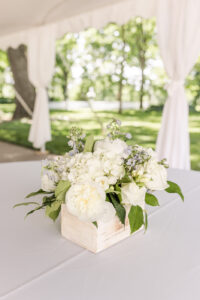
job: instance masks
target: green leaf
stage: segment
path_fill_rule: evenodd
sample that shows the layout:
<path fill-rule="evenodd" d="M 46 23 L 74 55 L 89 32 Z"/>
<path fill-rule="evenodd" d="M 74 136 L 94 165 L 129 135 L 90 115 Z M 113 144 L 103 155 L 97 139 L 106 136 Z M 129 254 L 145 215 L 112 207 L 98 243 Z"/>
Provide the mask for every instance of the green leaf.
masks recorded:
<path fill-rule="evenodd" d="M 13 206 L 13 208 L 20 206 L 24 206 L 28 205 L 33 204 L 39 205 L 39 203 L 35 202 L 21 202 L 23 203 L 19 203 Z"/>
<path fill-rule="evenodd" d="M 144 223 L 144 219 L 143 212 L 142 208 L 139 206 L 131 206 L 131 208 L 128 215 L 129 221 L 131 232 L 131 234 L 138 230 Z"/>
<path fill-rule="evenodd" d="M 111 200 L 108 193 L 107 195 L 106 193 L 106 200 L 107 202 L 111 202 Z"/>
<path fill-rule="evenodd" d="M 33 213 L 38 210 L 42 209 L 44 206 L 45 205 L 40 205 L 42 206 L 39 206 L 34 209 L 30 211 L 26 214 L 25 218 L 29 215 Z"/>
<path fill-rule="evenodd" d="M 45 214 L 49 217 L 54 221 L 56 220 L 59 214 L 61 209 L 61 204 L 63 204 L 59 201 L 55 201 L 50 205 L 46 206 L 46 209 Z"/>
<path fill-rule="evenodd" d="M 118 195 L 120 194 L 120 192 L 116 190 L 114 190 L 111 188 L 110 188 L 105 191 L 107 194 L 110 193 L 114 193 Z"/>
<path fill-rule="evenodd" d="M 45 196 L 43 197 L 43 201 L 42 202 L 45 206 L 50 204 L 56 200 L 54 193 L 53 195 L 49 197 Z"/>
<path fill-rule="evenodd" d="M 70 183 L 71 182 L 62 180 L 60 181 L 59 182 L 55 190 L 55 196 L 57 200 L 63 202 L 64 204 L 65 200 L 65 196 L 67 191 L 70 187 Z"/>
<path fill-rule="evenodd" d="M 121 189 L 118 184 L 115 185 L 116 191 L 116 192 L 118 195 L 118 197 L 121 204 L 122 202 Z"/>
<path fill-rule="evenodd" d="M 126 210 L 125 209 L 123 205 L 116 200 L 117 195 L 114 196 L 113 194 L 109 194 L 111 201 L 116 211 L 117 216 L 118 216 L 121 222 L 121 223 L 125 225 Z"/>
<path fill-rule="evenodd" d="M 41 189 L 35 192 L 33 192 L 27 195 L 26 198 L 31 198 L 29 197 L 35 196 L 41 194 L 51 194 L 54 192 L 48 192 L 44 191 Z"/>
<path fill-rule="evenodd" d="M 145 198 L 146 205 L 147 204 L 153 206 L 159 206 L 159 204 L 158 200 L 155 196 L 155 195 L 148 193 L 146 193 Z"/>
<path fill-rule="evenodd" d="M 166 189 L 165 190 L 166 192 L 171 193 L 175 193 L 179 194 L 182 200 L 184 201 L 184 195 L 183 195 L 181 190 L 179 186 L 175 183 L 170 181 L 167 181 L 167 182 L 169 185 L 170 186 Z"/>
<path fill-rule="evenodd" d="M 92 222 L 96 227 L 97 229 L 98 227 L 98 225 L 96 221 L 95 221 L 93 222 Z"/>
<path fill-rule="evenodd" d="M 148 216 L 146 210 L 145 213 L 145 224 L 144 222 L 145 228 L 145 232 L 147 230 L 148 226 Z"/>
<path fill-rule="evenodd" d="M 132 182 L 132 181 L 128 175 L 126 173 L 125 175 L 120 181 L 120 183 L 128 183 Z"/>
<path fill-rule="evenodd" d="M 95 136 L 91 135 L 87 137 L 86 140 L 84 148 L 84 151 L 82 152 L 92 152 L 94 143 L 94 137 Z"/>

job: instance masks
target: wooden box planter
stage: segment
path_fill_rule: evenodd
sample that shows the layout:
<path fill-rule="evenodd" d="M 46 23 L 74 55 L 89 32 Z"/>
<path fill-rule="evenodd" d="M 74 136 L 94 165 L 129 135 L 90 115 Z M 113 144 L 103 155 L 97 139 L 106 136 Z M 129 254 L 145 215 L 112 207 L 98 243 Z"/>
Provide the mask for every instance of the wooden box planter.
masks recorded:
<path fill-rule="evenodd" d="M 94 224 L 90 222 L 85 222 L 80 220 L 76 217 L 70 214 L 67 209 L 66 205 L 62 205 L 61 212 L 61 230 L 62 236 L 83 247 L 92 252 L 96 253 L 101 251 L 105 249 L 130 236 L 130 230 L 128 218 L 126 219 L 125 226 L 119 221 L 118 217 L 116 217 L 110 221 L 106 223 L 98 223 L 98 229 Z"/>

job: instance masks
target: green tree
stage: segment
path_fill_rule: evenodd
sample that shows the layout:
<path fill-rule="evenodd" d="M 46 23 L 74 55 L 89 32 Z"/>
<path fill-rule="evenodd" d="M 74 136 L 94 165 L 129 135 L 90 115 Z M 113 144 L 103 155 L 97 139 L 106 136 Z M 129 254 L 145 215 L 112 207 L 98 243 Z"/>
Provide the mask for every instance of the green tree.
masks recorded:
<path fill-rule="evenodd" d="M 137 97 L 140 103 L 140 108 L 143 108 L 144 97 L 151 100 L 152 94 L 156 93 L 159 98 L 161 94 L 166 95 L 164 88 L 164 84 L 166 77 L 162 67 L 156 66 L 155 62 L 159 60 L 158 48 L 155 36 L 156 32 L 155 20 L 148 20 L 138 17 L 122 25 L 111 23 L 99 30 L 91 29 L 87 30 L 85 46 L 85 50 L 90 57 L 90 64 L 93 64 L 93 73 L 85 71 L 83 76 L 87 77 L 87 84 L 90 77 L 93 83 L 97 98 L 99 93 L 105 97 L 108 93 L 107 87 L 105 84 L 105 80 L 112 86 L 110 95 L 119 101 L 119 112 L 122 112 L 122 102 L 125 96 L 125 90 L 129 100 L 133 99 L 133 95 L 136 95 L 135 91 L 137 91 Z M 140 74 L 130 81 L 130 70 L 133 75 L 138 70 Z M 159 81 L 159 85 L 153 83 L 155 78 Z M 100 87 L 102 89 L 106 89 L 105 92 L 99 91 Z M 83 81 L 81 85 L 85 85 Z"/>
<path fill-rule="evenodd" d="M 114 91 L 115 93 L 115 97 L 119 102 L 119 113 L 122 113 L 122 109 L 123 93 L 124 88 L 127 84 L 127 78 L 125 73 L 125 69 L 127 66 L 127 53 L 126 28 L 126 24 L 124 25 L 120 25 L 113 23 L 112 23 L 106 26 L 105 29 L 105 35 L 109 35 L 110 37 L 108 41 L 110 43 L 107 45 L 108 57 L 109 62 L 113 65 L 112 77 L 112 84 L 115 88 L 116 87 Z"/>
<path fill-rule="evenodd" d="M 189 94 L 189 98 L 193 101 L 191 101 L 195 109 L 200 102 L 200 56 L 197 61 L 192 70 L 188 76 L 186 80 L 186 88 Z"/>
<path fill-rule="evenodd" d="M 102 30 L 98 30 L 94 28 L 90 28 L 81 33 L 81 45 L 83 50 L 79 54 L 80 65 L 83 70 L 81 78 L 80 90 L 78 95 L 79 99 L 83 99 L 88 100 L 88 93 L 91 88 L 94 90 L 96 96 L 98 97 L 99 91 L 97 88 L 97 85 L 99 88 L 103 85 L 99 85 L 98 86 L 99 81 L 103 82 L 102 69 L 102 65 L 106 59 L 105 54 L 105 49 L 104 34 Z"/>
<path fill-rule="evenodd" d="M 0 51 L 0 98 L 2 98 L 4 99 L 8 97 L 13 99 L 14 98 L 14 94 L 13 83 L 12 73 L 10 69 L 10 66 L 7 54 L 5 51 L 1 50 Z"/>
<path fill-rule="evenodd" d="M 140 109 L 143 109 L 144 96 L 149 93 L 149 85 L 150 81 L 146 71 L 148 67 L 152 64 L 152 60 L 156 58 L 157 50 L 157 45 L 155 37 L 155 21 L 151 19 L 144 19 L 140 17 L 136 17 L 128 22 L 126 27 L 128 32 L 126 33 L 128 44 L 130 48 L 127 59 L 129 64 L 138 67 L 140 71 L 139 88 L 139 97 Z"/>
<path fill-rule="evenodd" d="M 75 50 L 77 45 L 78 34 L 68 33 L 64 36 L 64 37 L 56 42 L 56 59 L 54 76 L 53 77 L 49 92 L 51 97 L 55 97 L 55 92 L 57 87 L 60 86 L 61 90 L 62 96 L 61 100 L 67 100 L 69 96 L 68 91 L 69 82 L 71 78 L 71 73 L 72 67 L 74 63 L 76 52 Z"/>
<path fill-rule="evenodd" d="M 125 34 L 124 25 L 121 26 L 114 23 L 110 23 L 103 28 L 99 30 L 92 29 L 88 30 L 85 39 L 85 50 L 87 53 L 87 55 L 90 59 L 90 64 L 87 64 L 91 71 L 87 70 L 88 75 L 92 80 L 96 94 L 97 98 L 105 99 L 109 96 L 109 99 L 117 99 L 119 102 L 119 112 L 123 111 L 122 110 L 122 103 L 123 87 L 126 81 L 125 80 L 124 68 L 126 63 L 125 40 Z M 91 63 L 94 66 L 91 69 Z M 86 69 L 83 75 L 85 76 Z"/>
<path fill-rule="evenodd" d="M 102 100 L 119 100 L 119 112 L 122 112 L 122 101 L 139 101 L 142 110 L 144 100 L 163 102 L 166 95 L 164 88 L 166 77 L 163 66 L 158 64 L 159 58 L 158 48 L 155 36 L 156 31 L 155 20 L 146 20 L 138 17 L 122 25 L 114 23 L 110 23 L 100 29 L 90 28 L 77 34 L 68 34 L 57 43 L 56 68 L 53 82 L 54 98 L 58 87 L 62 93 L 62 100 L 69 96 L 76 100 L 87 100 L 89 92 L 91 88 L 95 93 L 95 99 Z M 76 73 L 77 68 L 79 68 L 79 80 Z M 70 91 L 68 91 L 68 85 L 70 77 Z"/>

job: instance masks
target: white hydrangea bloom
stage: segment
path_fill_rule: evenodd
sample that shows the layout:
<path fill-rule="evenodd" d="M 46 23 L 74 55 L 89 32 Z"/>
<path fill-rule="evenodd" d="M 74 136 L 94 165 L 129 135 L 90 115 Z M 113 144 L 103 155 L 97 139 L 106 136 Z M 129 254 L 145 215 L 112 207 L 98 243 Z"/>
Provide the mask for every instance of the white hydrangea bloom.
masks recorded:
<path fill-rule="evenodd" d="M 48 171 L 46 174 L 42 175 L 41 180 L 41 186 L 42 190 L 47 191 L 45 192 L 50 192 L 54 191 L 56 187 L 56 183 L 58 182 L 59 178 L 57 174 L 53 171 Z"/>
<path fill-rule="evenodd" d="M 121 155 L 115 153 L 113 154 L 110 152 L 98 150 L 94 152 L 94 155 L 99 158 L 98 159 L 101 163 L 101 164 L 104 174 L 108 179 L 108 184 L 114 184 L 116 183 L 118 179 L 120 179 L 124 176 L 125 172 L 123 164 L 123 160 L 121 157 Z"/>
<path fill-rule="evenodd" d="M 123 160 L 118 153 L 113 155 L 109 152 L 101 152 L 97 151 L 93 153 L 79 153 L 75 155 L 69 160 L 65 169 L 67 169 L 68 173 L 65 171 L 62 176 L 65 180 L 68 179 L 72 184 L 76 184 L 78 182 L 86 182 L 93 181 L 99 183 L 104 189 L 104 190 L 108 189 L 110 184 L 115 184 L 118 180 L 124 176 L 125 172 L 123 165 Z"/>
<path fill-rule="evenodd" d="M 93 179 L 104 176 L 104 173 L 102 164 L 100 159 L 98 158 L 100 157 L 95 157 L 94 155 L 87 161 L 86 165 L 88 174 L 90 175 L 91 179 Z"/>
<path fill-rule="evenodd" d="M 120 139 L 110 140 L 108 137 L 102 140 L 96 141 L 94 147 L 94 152 L 98 151 L 101 152 L 108 152 L 112 153 L 112 155 L 118 154 L 119 155 L 123 158 L 126 157 L 126 151 L 128 147 L 128 145 L 122 140 Z"/>
<path fill-rule="evenodd" d="M 69 171 L 68 174 L 68 180 L 73 184 L 74 184 L 81 181 L 85 181 L 90 179 L 89 168 L 91 173 L 92 172 L 91 169 L 88 165 L 90 160 L 93 158 L 93 154 L 88 152 L 86 153 L 79 153 L 75 155 L 72 157 L 71 158 L 67 166 Z"/>
<path fill-rule="evenodd" d="M 130 182 L 132 183 L 124 184 L 121 189 L 122 200 L 124 204 L 129 205 L 137 205 L 141 207 L 143 210 L 145 207 L 145 196 L 146 190 L 144 187 L 140 188 L 135 182 Z"/>
<path fill-rule="evenodd" d="M 79 183 L 72 185 L 66 194 L 66 205 L 68 210 L 71 214 L 76 216 L 80 219 L 84 221 L 90 221 L 92 222 L 97 221 L 102 218 L 106 210 L 106 195 L 103 189 L 97 184 L 90 182 L 92 183 Z"/>

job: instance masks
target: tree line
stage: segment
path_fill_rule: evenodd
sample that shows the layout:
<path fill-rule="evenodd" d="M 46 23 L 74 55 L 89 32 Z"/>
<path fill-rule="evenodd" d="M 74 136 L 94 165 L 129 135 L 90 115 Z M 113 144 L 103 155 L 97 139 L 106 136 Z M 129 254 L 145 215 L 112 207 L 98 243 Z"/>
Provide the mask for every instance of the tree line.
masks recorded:
<path fill-rule="evenodd" d="M 122 25 L 114 23 L 110 23 L 100 29 L 90 28 L 78 33 L 68 33 L 60 39 L 56 41 L 56 58 L 54 74 L 48 90 L 50 101 L 87 100 L 91 99 L 96 100 L 119 100 L 119 112 L 122 112 L 122 101 L 137 101 L 139 109 L 143 109 L 145 101 L 150 105 L 162 105 L 167 97 L 165 86 L 167 78 L 159 53 L 156 36 L 156 24 L 154 19 L 145 19 L 137 17 Z M 34 88 L 28 80 L 27 68 L 26 47 L 23 44 L 16 49 L 9 48 L 7 53 L 0 50 L 0 98 L 8 102 L 7 98 L 14 98 L 15 94 L 13 86 L 28 104 L 31 109 L 33 109 L 35 93 Z M 200 58 L 186 80 L 186 88 L 190 101 L 194 106 L 198 105 L 200 97 Z M 17 118 L 28 115 L 16 98 L 17 107 L 14 117 Z"/>
<path fill-rule="evenodd" d="M 71 99 L 76 100 L 87 100 L 90 96 L 92 90 L 93 98 L 99 100 L 118 100 L 120 104 L 119 107 L 120 112 L 122 108 L 122 101 L 137 101 L 142 110 L 144 100 L 154 103 L 157 98 L 159 103 L 163 103 L 166 96 L 164 86 L 167 78 L 159 56 L 159 52 L 156 40 L 156 25 L 154 19 L 148 20 L 138 17 L 122 25 L 111 23 L 100 29 L 90 28 L 78 34 L 69 33 L 57 42 L 56 49 L 56 66 L 55 73 L 50 88 L 50 97 L 54 99 L 61 100 Z M 81 73 L 78 81 L 76 77 L 76 71 Z"/>

